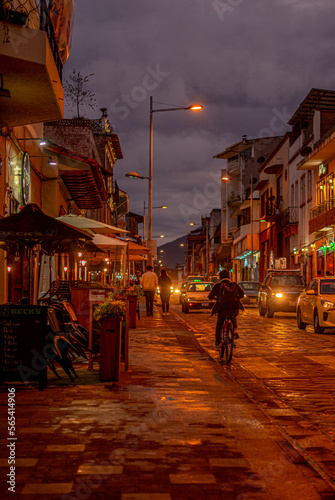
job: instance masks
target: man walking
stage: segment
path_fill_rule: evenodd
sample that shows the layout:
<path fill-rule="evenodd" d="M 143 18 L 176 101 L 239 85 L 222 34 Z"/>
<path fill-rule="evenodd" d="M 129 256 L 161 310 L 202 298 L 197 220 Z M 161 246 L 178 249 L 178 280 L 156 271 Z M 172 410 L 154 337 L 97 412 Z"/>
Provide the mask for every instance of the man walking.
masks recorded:
<path fill-rule="evenodd" d="M 144 273 L 141 278 L 140 283 L 143 289 L 146 300 L 146 308 L 147 316 L 153 316 L 153 305 L 155 293 L 158 285 L 158 279 L 157 275 L 153 271 L 153 267 L 150 265 L 146 266 L 147 272 Z"/>

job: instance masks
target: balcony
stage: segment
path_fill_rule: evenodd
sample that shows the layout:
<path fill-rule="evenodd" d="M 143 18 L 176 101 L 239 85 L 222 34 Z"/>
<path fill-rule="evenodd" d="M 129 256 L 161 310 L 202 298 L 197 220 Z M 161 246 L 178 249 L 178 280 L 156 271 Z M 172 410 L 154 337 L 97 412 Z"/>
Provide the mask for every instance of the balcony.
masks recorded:
<path fill-rule="evenodd" d="M 0 126 L 6 126 L 10 127 L 35 123 L 63 118 L 64 97 L 61 79 L 62 64 L 60 58 L 53 28 L 49 15 L 46 0 L 36 3 L 36 8 L 31 10 L 30 14 L 23 14 L 20 10 L 22 0 L 15 3 L 20 5 L 14 10 L 6 8 L 7 3 L 2 4 L 6 7 L 0 9 L 0 65 L 3 82 L 3 88 L 9 91 L 11 97 L 4 97 L 0 95 L 1 112 L 0 119 Z"/>
<path fill-rule="evenodd" d="M 280 214 L 280 218 L 278 222 L 278 231 L 283 231 L 285 237 L 290 237 L 298 232 L 298 207 L 293 206 L 287 208 Z"/>
<path fill-rule="evenodd" d="M 275 207 L 277 206 L 269 201 L 266 205 L 265 208 L 265 218 L 266 222 L 277 222 L 280 218 L 280 212 L 278 208 Z"/>
<path fill-rule="evenodd" d="M 229 194 L 228 201 L 228 205 L 231 207 L 235 207 L 240 205 L 241 203 L 241 196 L 235 192 L 233 191 Z"/>
<path fill-rule="evenodd" d="M 314 233 L 328 227 L 335 225 L 335 196 L 333 196 L 323 202 L 315 207 L 313 207 L 310 213 L 309 230 L 310 234 Z"/>

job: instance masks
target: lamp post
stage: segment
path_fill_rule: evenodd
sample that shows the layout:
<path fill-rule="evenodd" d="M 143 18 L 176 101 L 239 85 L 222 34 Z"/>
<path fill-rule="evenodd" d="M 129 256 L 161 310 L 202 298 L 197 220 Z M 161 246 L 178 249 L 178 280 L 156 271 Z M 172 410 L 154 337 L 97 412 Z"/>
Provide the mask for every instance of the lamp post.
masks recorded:
<path fill-rule="evenodd" d="M 228 227 L 229 223 L 228 204 L 228 185 L 227 187 L 228 181 L 232 179 L 228 176 L 226 171 L 222 171 L 221 176 L 221 180 L 225 182 L 225 206 L 226 210 L 225 219 L 225 241 L 228 241 Z M 221 244 L 223 241 L 223 201 L 221 201 Z"/>
<path fill-rule="evenodd" d="M 251 237 L 251 281 L 254 281 L 254 277 L 253 258 L 253 177 L 251 174 L 250 187 L 250 201 L 251 205 L 250 208 L 250 212 L 251 232 L 250 230 Z"/>
<path fill-rule="evenodd" d="M 150 130 L 149 153 L 149 172 L 148 201 L 149 205 L 148 216 L 148 246 L 149 250 L 148 259 L 148 264 L 152 265 L 152 204 L 153 182 L 153 114 L 159 112 L 163 112 L 183 110 L 190 110 L 195 111 L 203 109 L 201 105 L 193 105 L 186 107 L 175 107 L 154 109 L 153 106 L 154 102 L 152 96 L 150 96 Z"/>
<path fill-rule="evenodd" d="M 145 210 L 149 208 L 148 207 L 147 208 L 144 200 L 144 205 L 143 222 L 143 242 L 145 239 L 145 222 L 146 218 L 145 214 Z M 156 208 L 163 209 L 167 209 L 167 206 L 165 205 L 161 206 L 152 207 L 152 209 L 158 209 Z"/>
<path fill-rule="evenodd" d="M 254 257 L 253 238 L 253 232 L 254 234 L 253 227 L 253 221 L 254 223 L 253 216 L 253 185 L 257 180 L 257 178 L 252 176 L 251 174 L 250 183 L 250 218 L 251 228 L 250 232 L 251 236 L 251 281 L 254 281 L 255 277 L 254 270 Z"/>

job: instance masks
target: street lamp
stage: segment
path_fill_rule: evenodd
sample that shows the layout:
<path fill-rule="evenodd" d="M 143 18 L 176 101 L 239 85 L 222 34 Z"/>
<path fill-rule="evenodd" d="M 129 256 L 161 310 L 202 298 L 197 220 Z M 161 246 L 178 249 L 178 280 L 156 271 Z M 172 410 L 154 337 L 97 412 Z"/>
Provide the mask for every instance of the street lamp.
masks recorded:
<path fill-rule="evenodd" d="M 148 264 L 152 265 L 152 197 L 153 175 L 153 113 L 160 112 L 164 112 L 182 110 L 186 110 L 197 111 L 203 109 L 202 105 L 197 104 L 191 105 L 187 107 L 175 107 L 165 108 L 153 109 L 153 98 L 154 97 L 150 96 L 150 131 L 149 154 L 149 173 L 148 200 L 149 204 L 148 219 L 148 246 L 149 250 L 148 259 Z"/>
<path fill-rule="evenodd" d="M 145 240 L 145 210 L 149 208 L 145 206 L 145 202 L 144 200 L 144 205 L 143 222 L 143 240 Z M 161 206 L 157 206 L 151 208 L 153 209 L 165 209 L 169 208 L 165 205 Z"/>
<path fill-rule="evenodd" d="M 226 210 L 225 219 L 225 241 L 228 241 L 228 226 L 229 222 L 228 205 L 228 182 L 232 179 L 228 176 L 226 171 L 221 171 L 221 180 L 225 182 L 225 206 Z M 223 227 L 224 223 L 223 218 L 223 198 L 221 194 L 221 243 L 223 243 Z"/>

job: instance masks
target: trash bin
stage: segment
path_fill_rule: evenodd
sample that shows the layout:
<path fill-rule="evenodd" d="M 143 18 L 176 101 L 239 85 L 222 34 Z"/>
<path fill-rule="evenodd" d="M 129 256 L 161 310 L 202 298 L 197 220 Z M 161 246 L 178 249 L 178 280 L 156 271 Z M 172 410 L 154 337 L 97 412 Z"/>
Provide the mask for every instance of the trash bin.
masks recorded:
<path fill-rule="evenodd" d="M 100 355 L 99 380 L 104 381 L 119 381 L 120 375 L 121 342 L 121 319 L 117 318 L 105 318 L 101 321 L 100 344 Z"/>

